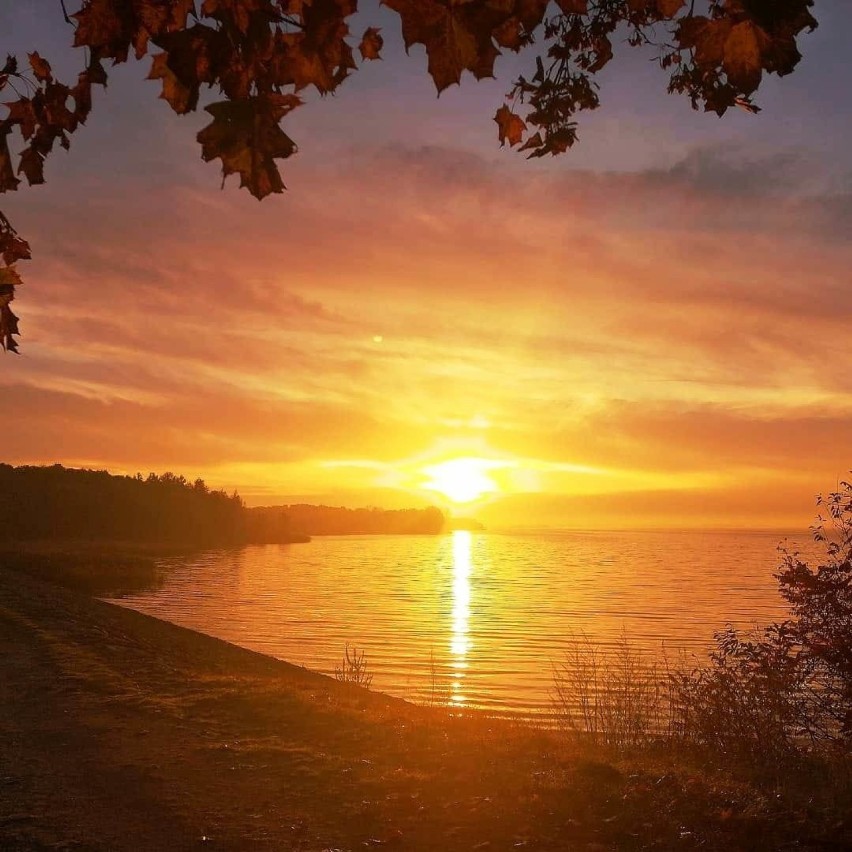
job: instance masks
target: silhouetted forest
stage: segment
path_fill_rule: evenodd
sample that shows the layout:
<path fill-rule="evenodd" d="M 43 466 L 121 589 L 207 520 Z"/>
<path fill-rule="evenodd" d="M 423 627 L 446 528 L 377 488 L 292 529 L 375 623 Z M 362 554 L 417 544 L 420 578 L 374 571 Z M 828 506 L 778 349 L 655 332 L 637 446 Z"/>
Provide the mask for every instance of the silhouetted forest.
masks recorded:
<path fill-rule="evenodd" d="M 98 541 L 143 542 L 206 546 L 248 543 L 256 540 L 252 516 L 238 495 L 210 489 L 203 480 L 188 481 L 185 477 L 171 473 L 129 476 L 114 476 L 105 471 L 70 469 L 57 465 L 46 467 L 14 467 L 3 464 L 0 468 L 0 541 Z M 281 518 L 274 538 L 266 529 L 263 541 L 290 541 L 296 538 Z"/>
<path fill-rule="evenodd" d="M 250 510 L 260 517 L 273 516 L 273 513 L 280 513 L 288 518 L 293 528 L 308 535 L 383 534 L 438 534 L 445 530 L 446 518 L 436 506 L 422 509 L 386 510 L 373 507 L 353 509 L 320 505 L 297 504 L 277 507 L 261 508 Z"/>
<path fill-rule="evenodd" d="M 0 542 L 42 541 L 81 541 L 171 544 L 186 546 L 217 546 L 305 541 L 309 535 L 354 534 L 437 534 L 445 529 L 445 517 L 438 508 L 401 510 L 361 509 L 305 505 L 247 508 L 238 494 L 210 489 L 202 479 L 192 481 L 172 473 L 126 476 L 116 476 L 104 471 L 70 469 L 59 465 L 39 467 L 0 465 Z"/>

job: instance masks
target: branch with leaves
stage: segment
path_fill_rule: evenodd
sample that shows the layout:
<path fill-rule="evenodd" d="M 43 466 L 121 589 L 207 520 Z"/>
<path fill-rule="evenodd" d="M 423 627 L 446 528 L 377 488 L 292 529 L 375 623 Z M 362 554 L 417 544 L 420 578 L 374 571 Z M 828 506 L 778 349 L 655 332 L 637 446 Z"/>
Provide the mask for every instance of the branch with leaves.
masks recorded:
<path fill-rule="evenodd" d="M 5 103 L 7 114 L 0 122 L 0 193 L 17 190 L 22 174 L 30 186 L 44 183 L 44 161 L 57 144 L 68 149 L 71 135 L 86 121 L 93 104 L 93 86 L 107 87 L 107 65 L 152 56 L 148 79 L 160 82 L 161 96 L 178 115 L 197 110 L 202 87 L 218 91 L 222 98 L 204 107 L 213 120 L 197 135 L 204 161 L 221 160 L 223 180 L 233 173 L 258 200 L 285 189 L 277 161 L 295 155 L 297 147 L 280 123 L 303 103 L 301 92 L 312 87 L 321 96 L 334 92 L 357 67 L 348 21 L 357 10 L 357 0 L 127 0 L 79 0 L 72 14 L 60 0 L 60 12 L 73 28 L 73 47 L 83 48 L 85 63 L 73 87 L 54 79 L 50 63 L 36 52 L 30 53 L 25 71 L 11 55 L 0 73 L 0 91 L 11 91 L 17 98 Z M 477 80 L 492 76 L 500 51 L 536 50 L 534 74 L 519 77 L 495 116 L 499 141 L 535 157 L 563 153 L 577 141 L 576 113 L 600 106 L 595 75 L 612 61 L 617 44 L 654 49 L 661 68 L 669 73 L 668 91 L 687 95 L 694 107 L 722 114 L 735 105 L 756 113 L 753 97 L 765 73 L 789 74 L 800 60 L 797 37 L 818 24 L 812 14 L 813 0 L 573 0 L 381 0 L 399 16 L 406 49 L 418 43 L 426 48 L 428 71 L 440 93 L 469 71 Z M 0 212 L 0 340 L 5 349 L 16 351 L 17 319 L 8 307 L 20 280 L 14 264 L 31 256 L 29 247 Z M 384 43 L 379 28 L 368 27 L 356 47 L 362 60 L 379 60 Z M 25 146 L 13 156 L 8 142 L 14 132 Z"/>

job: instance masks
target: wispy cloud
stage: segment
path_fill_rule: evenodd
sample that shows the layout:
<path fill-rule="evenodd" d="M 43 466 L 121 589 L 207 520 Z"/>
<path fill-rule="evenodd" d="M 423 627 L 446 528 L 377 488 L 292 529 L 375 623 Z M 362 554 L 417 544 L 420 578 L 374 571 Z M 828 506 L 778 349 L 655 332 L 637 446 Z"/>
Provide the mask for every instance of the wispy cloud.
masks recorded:
<path fill-rule="evenodd" d="M 630 173 L 536 170 L 508 173 L 492 160 L 445 148 L 390 147 L 353 155 L 311 173 L 311 190 L 258 206 L 233 193 L 200 190 L 192 184 L 147 188 L 139 177 L 96 191 L 85 217 L 76 215 L 77 198 L 61 187 L 23 205 L 37 254 L 20 307 L 25 316 L 25 355 L 3 372 L 4 401 L 18 413 L 7 425 L 7 458 L 12 461 L 82 461 L 130 469 L 180 467 L 247 490 L 272 488 L 260 465 L 282 477 L 279 494 L 304 488 L 336 459 L 362 459 L 363 465 L 339 470 L 340 488 L 371 487 L 373 468 L 423 452 L 438 440 L 469 430 L 486 435 L 495 449 L 551 467 L 618 470 L 625 492 L 658 479 L 685 488 L 758 475 L 796 490 L 809 470 L 815 488 L 846 465 L 844 436 L 852 426 L 852 385 L 844 352 L 852 305 L 848 279 L 852 250 L 842 231 L 852 220 L 850 189 L 824 181 L 807 153 L 699 147 L 670 169 Z M 547 488 L 575 487 L 552 475 Z"/>

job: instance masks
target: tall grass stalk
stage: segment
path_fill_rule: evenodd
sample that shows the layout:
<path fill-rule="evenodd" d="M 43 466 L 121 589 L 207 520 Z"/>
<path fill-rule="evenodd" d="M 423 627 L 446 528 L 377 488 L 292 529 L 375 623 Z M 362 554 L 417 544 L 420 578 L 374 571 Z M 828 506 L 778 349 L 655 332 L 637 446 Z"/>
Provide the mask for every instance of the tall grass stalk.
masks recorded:
<path fill-rule="evenodd" d="M 344 650 L 344 654 L 340 666 L 335 667 L 335 678 L 341 682 L 356 685 L 369 690 L 374 676 L 369 670 L 366 656 L 363 650 L 359 652 L 357 648 L 346 642 Z"/>
<path fill-rule="evenodd" d="M 633 647 L 623 632 L 616 642 L 611 653 L 606 653 L 584 633 L 571 633 L 563 659 L 553 665 L 552 697 L 556 719 L 560 726 L 573 732 L 587 742 L 621 748 L 643 745 L 660 736 L 665 724 L 664 704 L 666 695 L 663 680 L 656 664 L 648 663 L 641 651 Z"/>

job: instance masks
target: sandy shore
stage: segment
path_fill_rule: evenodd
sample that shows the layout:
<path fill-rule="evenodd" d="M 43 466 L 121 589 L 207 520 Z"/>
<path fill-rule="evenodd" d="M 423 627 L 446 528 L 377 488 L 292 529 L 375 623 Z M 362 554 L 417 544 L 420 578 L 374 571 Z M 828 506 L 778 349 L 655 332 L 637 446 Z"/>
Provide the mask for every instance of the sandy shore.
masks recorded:
<path fill-rule="evenodd" d="M 640 770 L 576 756 L 554 735 L 476 717 L 462 719 L 342 685 L 328 678 L 16 573 L 0 572 L 0 849 L 155 850 L 211 849 L 236 850 L 520 850 L 844 848 L 822 833 L 806 832 L 787 807 L 737 785 L 657 766 Z"/>

